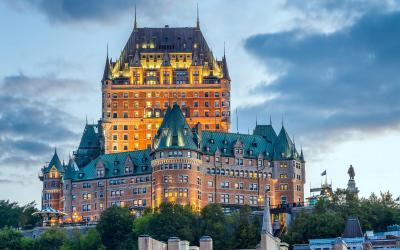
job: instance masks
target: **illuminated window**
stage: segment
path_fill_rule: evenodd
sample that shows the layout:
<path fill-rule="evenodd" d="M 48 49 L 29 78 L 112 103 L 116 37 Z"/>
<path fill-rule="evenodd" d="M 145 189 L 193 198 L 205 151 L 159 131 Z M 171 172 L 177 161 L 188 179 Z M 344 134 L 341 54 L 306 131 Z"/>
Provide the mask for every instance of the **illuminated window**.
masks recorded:
<path fill-rule="evenodd" d="M 223 203 L 229 203 L 229 195 L 227 194 L 221 194 L 220 197 L 220 202 Z"/>
<path fill-rule="evenodd" d="M 242 195 L 235 195 L 235 204 L 244 204 L 244 196 Z"/>
<path fill-rule="evenodd" d="M 280 184 L 280 190 L 288 190 L 288 184 Z"/>

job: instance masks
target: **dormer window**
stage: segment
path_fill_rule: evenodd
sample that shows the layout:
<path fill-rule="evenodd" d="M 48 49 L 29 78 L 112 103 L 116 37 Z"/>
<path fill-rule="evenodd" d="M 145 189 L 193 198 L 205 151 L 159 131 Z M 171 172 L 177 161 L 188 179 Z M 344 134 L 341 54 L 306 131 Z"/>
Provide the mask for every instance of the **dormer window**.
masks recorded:
<path fill-rule="evenodd" d="M 253 150 L 249 150 L 249 155 L 253 155 Z"/>
<path fill-rule="evenodd" d="M 229 143 L 227 142 L 229 141 L 225 140 L 222 142 L 226 145 Z"/>
<path fill-rule="evenodd" d="M 84 177 L 84 173 L 79 173 L 79 177 L 80 179 Z"/>
<path fill-rule="evenodd" d="M 117 166 L 119 163 L 119 161 L 117 160 L 114 161 L 114 166 Z"/>
<path fill-rule="evenodd" d="M 113 172 L 114 174 L 118 174 L 119 170 L 120 169 L 114 169 Z"/>
<path fill-rule="evenodd" d="M 257 147 L 257 143 L 255 142 L 253 142 L 252 145 L 252 147 Z"/>
<path fill-rule="evenodd" d="M 210 139 L 210 141 L 209 139 L 210 143 L 214 144 L 214 139 Z"/>
<path fill-rule="evenodd" d="M 210 147 L 208 145 L 206 148 L 207 153 L 208 152 L 210 152 Z"/>
<path fill-rule="evenodd" d="M 104 170 L 97 170 L 96 174 L 98 176 L 96 177 L 100 177 L 104 176 Z"/>
<path fill-rule="evenodd" d="M 223 148 L 223 153 L 227 153 L 227 149 L 225 148 Z"/>

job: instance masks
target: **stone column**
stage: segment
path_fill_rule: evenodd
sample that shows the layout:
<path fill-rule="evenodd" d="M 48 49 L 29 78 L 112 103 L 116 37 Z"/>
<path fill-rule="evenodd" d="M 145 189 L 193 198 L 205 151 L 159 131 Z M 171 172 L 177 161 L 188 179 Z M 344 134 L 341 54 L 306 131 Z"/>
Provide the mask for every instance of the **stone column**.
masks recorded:
<path fill-rule="evenodd" d="M 180 250 L 180 246 L 179 248 L 180 243 L 180 239 L 176 237 L 170 237 L 168 240 L 168 250 Z"/>

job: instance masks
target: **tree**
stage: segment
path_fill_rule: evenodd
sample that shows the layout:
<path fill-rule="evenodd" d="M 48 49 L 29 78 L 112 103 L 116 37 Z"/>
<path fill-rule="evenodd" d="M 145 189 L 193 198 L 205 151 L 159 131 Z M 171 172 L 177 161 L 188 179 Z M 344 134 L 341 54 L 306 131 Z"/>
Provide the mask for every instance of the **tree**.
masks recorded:
<path fill-rule="evenodd" d="M 23 249 L 21 240 L 23 236 L 22 235 L 21 233 L 11 228 L 7 228 L 7 227 L 1 230 L 0 231 L 0 249 L 16 250 Z"/>
<path fill-rule="evenodd" d="M 228 227 L 229 224 L 223 211 L 221 205 L 217 204 L 211 204 L 204 207 L 201 212 L 200 219 L 201 234 L 209 236 L 213 238 L 213 244 L 215 249 L 231 249 L 232 243 L 232 236 L 234 232 L 234 227 Z"/>
<path fill-rule="evenodd" d="M 129 209 L 115 206 L 113 206 L 105 210 L 101 215 L 97 228 L 103 243 L 108 249 L 131 249 L 133 244 L 133 236 L 132 227 L 134 218 L 130 213 Z"/>
<path fill-rule="evenodd" d="M 231 216 L 236 223 L 235 232 L 235 248 L 255 248 L 258 243 L 259 243 L 260 239 L 261 223 L 260 219 L 252 214 L 252 208 L 247 205 L 241 208 L 238 213 L 236 213 Z"/>
<path fill-rule="evenodd" d="M 101 237 L 98 231 L 94 228 L 91 228 L 84 237 L 81 237 L 81 244 L 82 250 L 100 250 L 105 249 L 104 245 L 102 244 Z"/>
<path fill-rule="evenodd" d="M 7 226 L 16 228 L 28 226 L 32 227 L 38 225 L 40 222 L 40 218 L 32 215 L 34 212 L 39 211 L 35 208 L 36 204 L 33 202 L 29 203 L 21 207 L 15 202 L 11 202 L 8 200 L 0 200 L 0 228 Z"/>
<path fill-rule="evenodd" d="M 37 249 L 42 250 L 57 250 L 61 248 L 61 246 L 63 246 L 67 240 L 66 232 L 65 231 L 58 228 L 51 228 L 43 233 L 36 243 L 37 243 Z"/>

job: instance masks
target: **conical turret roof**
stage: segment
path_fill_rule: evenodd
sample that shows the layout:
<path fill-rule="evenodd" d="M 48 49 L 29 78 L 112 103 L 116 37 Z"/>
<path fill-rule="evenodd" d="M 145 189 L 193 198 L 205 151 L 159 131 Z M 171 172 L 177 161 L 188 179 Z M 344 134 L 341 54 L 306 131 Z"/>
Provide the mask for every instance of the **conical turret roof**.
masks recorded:
<path fill-rule="evenodd" d="M 62 164 L 59 158 L 56 150 L 55 150 L 52 158 L 48 165 L 43 169 L 43 170 L 44 173 L 48 173 L 51 169 L 51 168 L 55 167 L 60 173 L 64 172 L 64 169 Z"/>
<path fill-rule="evenodd" d="M 167 112 L 155 138 L 154 147 L 155 150 L 166 149 L 170 148 L 173 149 L 177 148 L 197 150 L 198 148 L 196 144 L 194 139 L 194 135 L 187 122 L 178 104 L 174 104 L 173 108 L 168 112 Z"/>
<path fill-rule="evenodd" d="M 286 159 L 294 157 L 293 150 L 295 150 L 295 149 L 294 145 L 287 132 L 285 128 L 282 124 L 282 127 L 278 136 L 274 144 L 274 159 L 277 160 L 282 159 Z"/>

